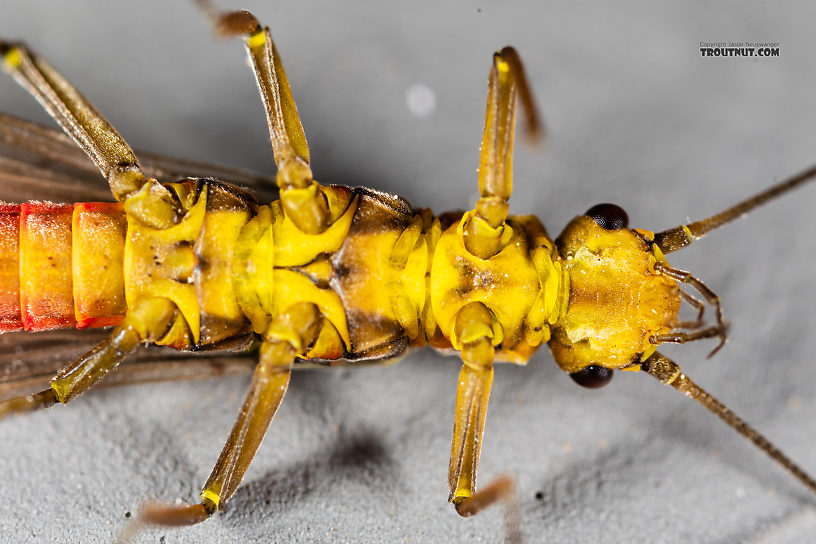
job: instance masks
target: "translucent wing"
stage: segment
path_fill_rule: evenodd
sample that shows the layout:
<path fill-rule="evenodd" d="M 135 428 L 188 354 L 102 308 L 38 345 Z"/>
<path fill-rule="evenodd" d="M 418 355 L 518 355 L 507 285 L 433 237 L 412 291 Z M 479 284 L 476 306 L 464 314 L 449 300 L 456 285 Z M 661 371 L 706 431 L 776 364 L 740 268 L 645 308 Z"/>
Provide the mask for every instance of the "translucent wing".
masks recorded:
<path fill-rule="evenodd" d="M 97 169 L 80 148 L 64 133 L 28 122 L 0 112 L 0 200 L 11 202 L 48 199 L 57 202 L 112 201 L 113 197 Z M 277 198 L 277 187 L 275 178 L 246 170 L 169 157 L 153 153 L 137 151 L 143 172 L 148 175 L 163 180 L 176 180 L 188 177 L 213 177 L 246 187 L 254 192 L 263 201 L 267 202 Z"/>
<path fill-rule="evenodd" d="M 70 330 L 47 331 L 34 333 L 7 333 L 0 335 L 0 400 L 14 396 L 29 394 L 46 388 L 51 377 L 75 357 L 91 348 L 105 337 L 107 330 L 93 329 L 84 331 Z M 257 358 L 252 354 L 221 352 L 198 353 L 194 354 L 153 346 L 140 349 L 101 383 L 100 387 L 164 381 L 205 378 L 250 372 L 254 367 Z"/>
<path fill-rule="evenodd" d="M 96 167 L 68 136 L 56 130 L 50 129 L 0 113 L 0 201 L 15 202 L 46 199 L 61 202 L 113 201 L 113 197 Z M 44 389 L 55 372 L 81 353 L 99 343 L 106 334 L 105 329 L 61 330 L 36 333 L 21 332 L 0 334 L 0 399 Z M 194 357 L 187 353 L 153 347 L 142 349 L 102 382 L 104 386 L 171 380 L 202 378 L 249 371 L 254 367 L 254 357 L 227 352 L 196 353 Z M 148 175 L 164 180 L 174 180 L 189 177 L 214 177 L 251 189 L 263 202 L 276 199 L 277 190 L 274 178 L 244 170 L 217 166 L 144 152 L 137 152 L 143 171 Z"/>

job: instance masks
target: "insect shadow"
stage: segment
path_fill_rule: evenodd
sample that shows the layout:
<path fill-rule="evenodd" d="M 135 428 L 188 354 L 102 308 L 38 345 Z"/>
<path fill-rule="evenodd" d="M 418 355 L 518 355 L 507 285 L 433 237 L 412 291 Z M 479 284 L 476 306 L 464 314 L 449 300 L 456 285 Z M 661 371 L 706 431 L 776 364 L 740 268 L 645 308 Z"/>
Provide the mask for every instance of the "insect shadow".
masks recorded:
<path fill-rule="evenodd" d="M 221 518 L 226 526 L 238 528 L 244 526 L 246 513 L 260 509 L 269 514 L 278 513 L 301 507 L 305 498 L 319 490 L 322 496 L 331 492 L 332 487 L 347 485 L 350 480 L 363 485 L 373 482 L 398 482 L 393 458 L 377 432 L 366 429 L 355 429 L 352 434 L 338 436 L 330 450 L 320 448 L 304 459 L 280 469 L 271 470 L 243 485 L 236 493 Z M 399 494 L 398 483 L 396 487 L 389 485 L 386 493 Z M 383 487 L 377 484 L 377 493 L 383 493 Z"/>

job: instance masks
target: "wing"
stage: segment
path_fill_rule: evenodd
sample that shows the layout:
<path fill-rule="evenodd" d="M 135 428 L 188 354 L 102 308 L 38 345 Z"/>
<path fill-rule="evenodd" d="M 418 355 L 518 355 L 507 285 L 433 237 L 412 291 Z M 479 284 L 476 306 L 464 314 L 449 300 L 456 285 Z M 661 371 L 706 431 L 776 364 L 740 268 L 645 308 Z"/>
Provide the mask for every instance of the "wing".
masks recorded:
<path fill-rule="evenodd" d="M 90 349 L 104 338 L 108 331 L 99 329 L 81 331 L 73 330 L 46 331 L 34 333 L 7 333 L 0 335 L 0 400 L 15 396 L 29 394 L 47 388 L 50 379 L 61 368 L 78 355 Z M 105 387 L 164 381 L 200 379 L 251 372 L 257 362 L 254 354 L 219 352 L 197 353 L 182 352 L 156 346 L 142 347 L 98 386 Z"/>
<path fill-rule="evenodd" d="M 96 167 L 70 137 L 60 131 L 43 127 L 0 112 L 0 200 L 11 202 L 48 199 L 59 202 L 106 201 L 113 200 L 110 190 Z M 149 152 L 137 151 L 142 169 L 146 175 L 163 180 L 176 180 L 188 177 L 203 177 L 216 178 L 249 188 L 265 203 L 278 198 L 275 178 L 246 170 L 175 158 Z"/>
<path fill-rule="evenodd" d="M 111 201 L 112 195 L 96 167 L 68 136 L 56 130 L 51 130 L 0 112 L 0 201 L 19 202 L 45 199 L 66 202 Z M 108 332 L 100 329 L 81 330 L 67 330 L 7 333 L 0 335 L 0 399 L 44 389 L 53 375 L 69 362 L 101 341 Z M 188 353 L 154 347 L 145 347 L 131 357 L 102 383 L 106 386 L 172 380 L 204 378 L 251 371 L 255 363 L 254 356 L 228 352 Z M 275 178 L 244 170 L 173 158 L 146 152 L 137 152 L 143 170 L 147 175 L 165 180 L 174 180 L 189 177 L 214 177 L 248 188 L 264 201 L 270 201 L 278 197 Z"/>

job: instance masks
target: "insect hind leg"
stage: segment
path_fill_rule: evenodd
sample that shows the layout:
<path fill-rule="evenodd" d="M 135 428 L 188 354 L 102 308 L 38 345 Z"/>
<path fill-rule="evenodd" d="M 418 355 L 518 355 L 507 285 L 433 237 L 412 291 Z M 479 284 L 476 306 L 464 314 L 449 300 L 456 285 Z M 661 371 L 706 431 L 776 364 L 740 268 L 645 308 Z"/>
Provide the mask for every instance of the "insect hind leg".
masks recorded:
<path fill-rule="evenodd" d="M 106 179 L 115 198 L 121 202 L 126 202 L 126 209 L 129 215 L 157 228 L 170 227 L 179 221 L 182 215 L 178 203 L 167 189 L 154 179 L 148 179 L 142 172 L 134 152 L 102 114 L 61 74 L 40 57 L 20 43 L 10 43 L 0 40 L 0 55 L 4 69 L 43 106 L 48 113 L 81 148 L 95 164 Z"/>
<path fill-rule="evenodd" d="M 88 155 L 108 181 L 115 197 L 121 201 L 141 188 L 146 180 L 139 167 L 135 154 L 114 128 L 78 90 L 44 60 L 20 43 L 8 43 L 0 40 L 0 55 L 3 61 L 3 68 L 43 106 L 46 110 Z"/>
<path fill-rule="evenodd" d="M 32 395 L 12 398 L 0 403 L 0 419 L 7 416 L 48 407 L 57 403 L 66 404 L 92 387 L 113 369 L 142 342 L 150 342 L 160 339 L 170 327 L 176 314 L 176 306 L 168 299 L 161 297 L 152 297 L 141 300 L 130 309 L 121 323 L 115 327 L 107 339 L 72 363 L 65 367 L 52 379 L 50 388 Z"/>

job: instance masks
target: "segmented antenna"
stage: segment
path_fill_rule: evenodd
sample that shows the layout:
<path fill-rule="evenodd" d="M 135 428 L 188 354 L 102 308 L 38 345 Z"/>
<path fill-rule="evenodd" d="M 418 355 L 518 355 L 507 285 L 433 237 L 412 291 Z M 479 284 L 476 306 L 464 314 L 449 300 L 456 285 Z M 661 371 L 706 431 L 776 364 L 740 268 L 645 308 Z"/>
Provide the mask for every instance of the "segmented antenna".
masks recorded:
<path fill-rule="evenodd" d="M 754 196 L 708 218 L 685 225 L 677 226 L 655 234 L 655 242 L 665 254 L 690 245 L 693 241 L 701 238 L 709 232 L 745 215 L 754 209 L 803 185 L 816 177 L 816 164 L 806 170 L 787 179 Z"/>
<path fill-rule="evenodd" d="M 656 352 L 642 363 L 641 369 L 661 382 L 674 388 L 703 406 L 751 442 L 772 459 L 787 470 L 811 491 L 816 493 L 816 481 L 798 465 L 784 454 L 766 438 L 722 403 L 683 374 L 677 364 L 658 352 Z"/>

